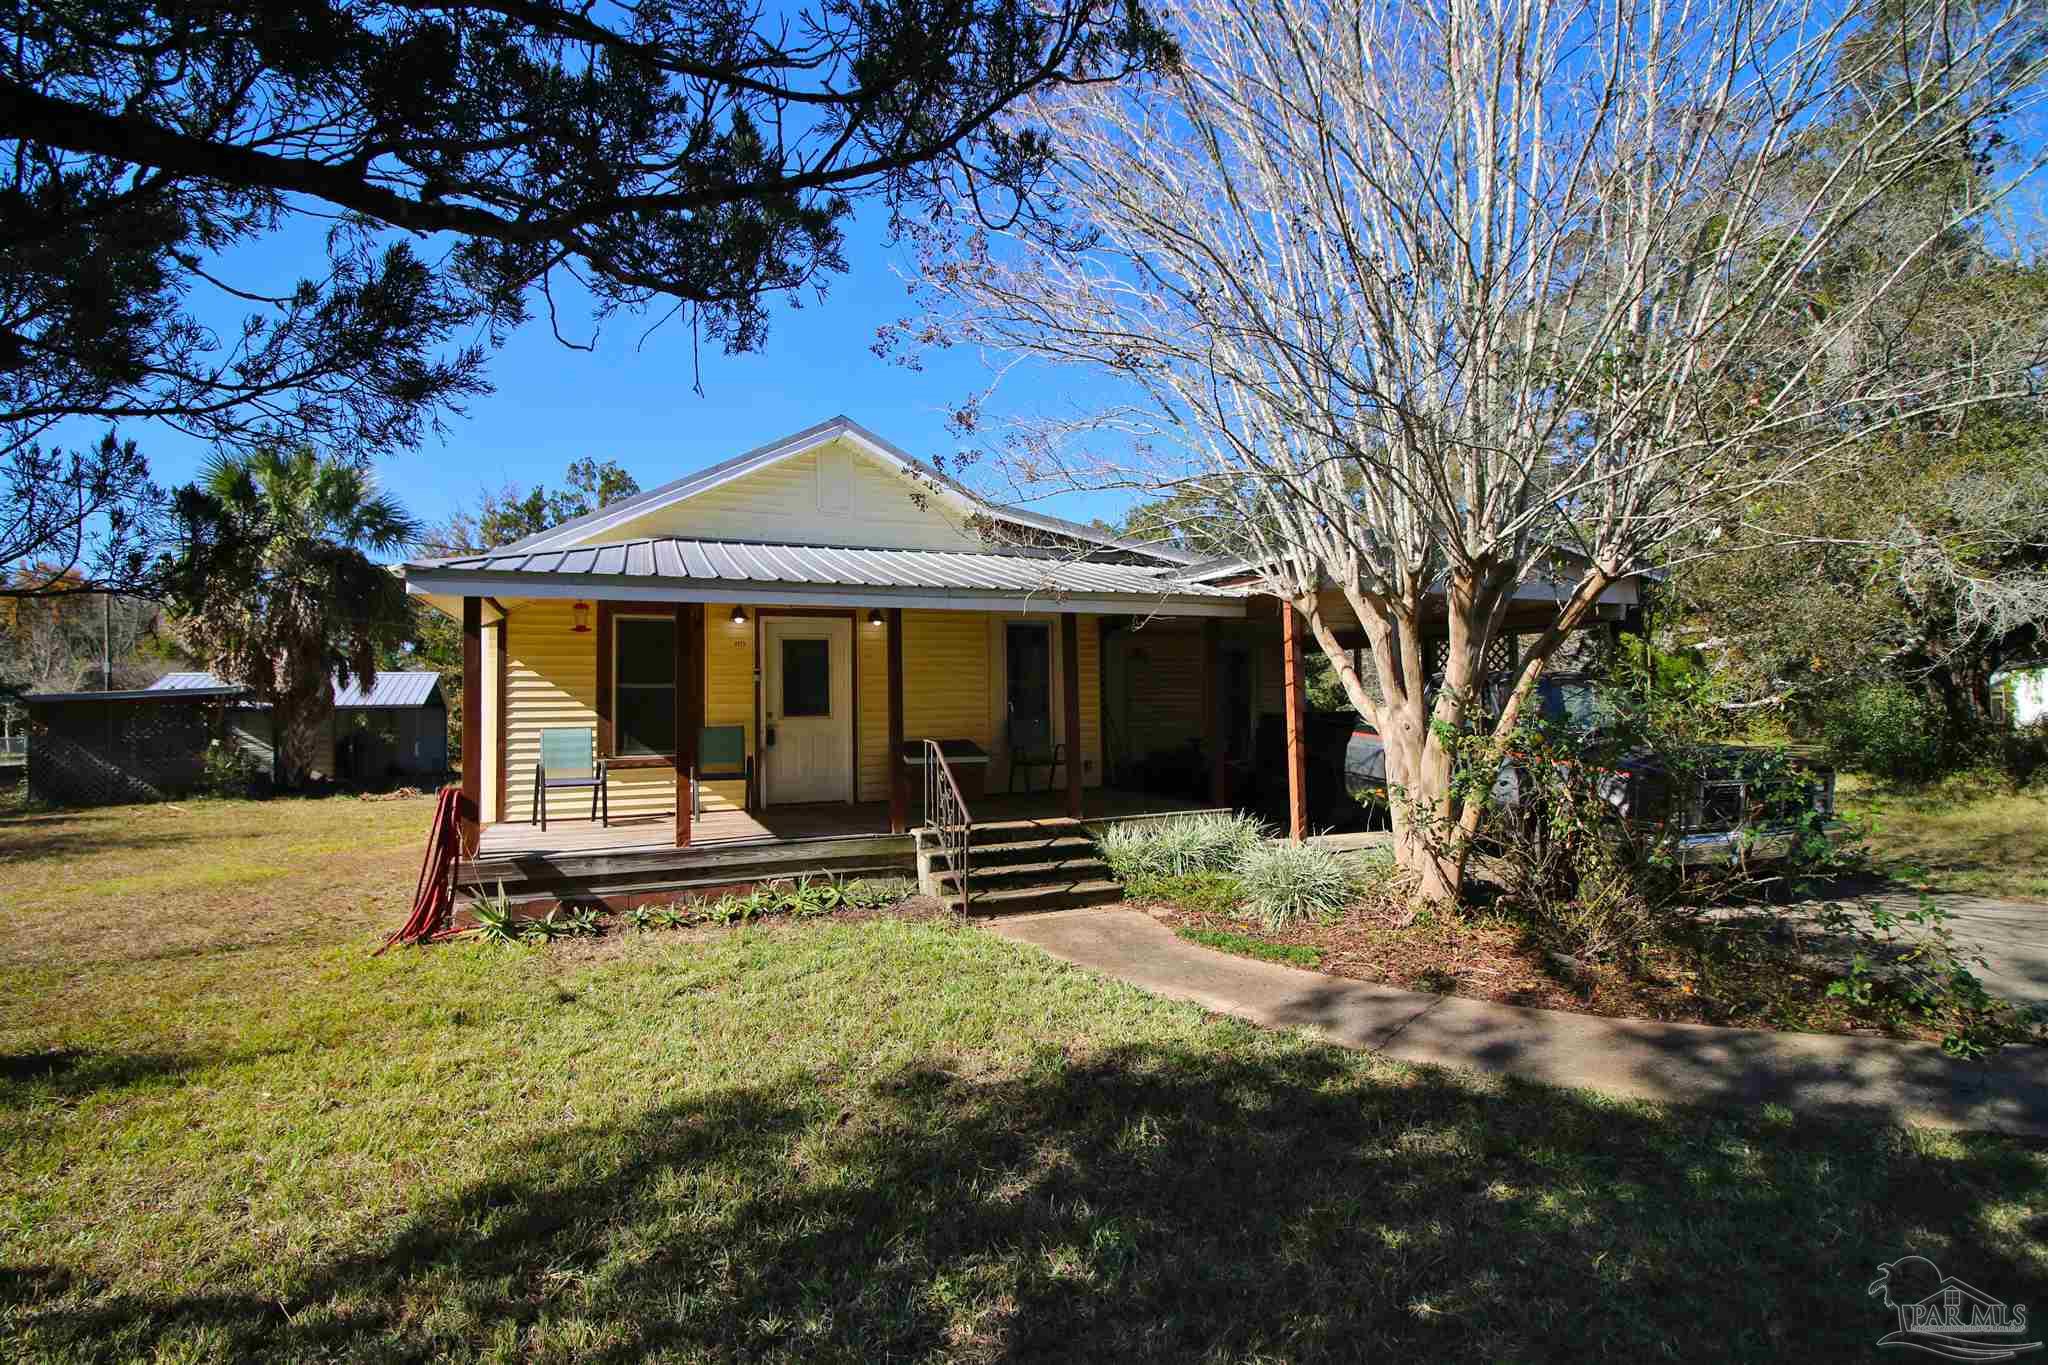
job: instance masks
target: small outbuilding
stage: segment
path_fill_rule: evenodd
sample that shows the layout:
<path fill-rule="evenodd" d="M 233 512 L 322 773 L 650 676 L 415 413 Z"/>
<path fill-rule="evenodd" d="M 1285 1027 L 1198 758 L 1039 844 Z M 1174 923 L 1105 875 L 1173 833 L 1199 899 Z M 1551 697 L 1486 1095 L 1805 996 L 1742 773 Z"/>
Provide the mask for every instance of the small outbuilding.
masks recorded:
<path fill-rule="evenodd" d="M 448 716 L 438 674 L 431 671 L 383 671 L 367 689 L 359 679 L 335 685 L 335 710 L 324 735 L 321 755 L 313 765 L 315 772 L 344 782 L 369 783 L 403 777 L 440 775 L 448 770 Z M 267 767 L 275 764 L 276 734 L 268 706 L 253 704 L 235 710 L 228 719 L 238 741 Z M 152 691 L 206 690 L 222 685 L 219 679 L 204 671 L 168 674 L 152 685 Z"/>
<path fill-rule="evenodd" d="M 22 698 L 28 713 L 30 791 L 40 799 L 71 806 L 167 799 L 196 789 L 205 777 L 207 754 L 215 743 L 237 748 L 254 760 L 257 770 L 276 776 L 276 730 L 271 708 L 243 688 L 198 671 L 167 674 L 147 689 L 33 694 Z M 437 673 L 382 672 L 372 686 L 336 685 L 336 710 L 326 729 L 316 775 L 356 783 L 441 775 L 448 770 L 447 709 Z"/>

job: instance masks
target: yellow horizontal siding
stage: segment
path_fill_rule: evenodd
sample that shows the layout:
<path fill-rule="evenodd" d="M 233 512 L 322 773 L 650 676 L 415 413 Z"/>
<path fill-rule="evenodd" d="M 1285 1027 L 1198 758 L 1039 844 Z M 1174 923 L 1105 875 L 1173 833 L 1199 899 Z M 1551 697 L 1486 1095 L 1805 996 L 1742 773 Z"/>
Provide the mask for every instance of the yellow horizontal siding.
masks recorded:
<path fill-rule="evenodd" d="M 575 634 L 569 602 L 520 601 L 510 604 L 505 634 L 507 803 L 502 819 L 523 822 L 532 819 L 531 785 L 543 728 L 596 728 L 596 633 Z M 909 610 L 904 617 L 904 727 L 907 738 L 964 738 L 994 750 L 989 614 Z M 704 685 L 706 725 L 742 725 L 749 754 L 758 757 L 755 711 L 755 637 L 759 616 L 750 610 L 745 625 L 732 624 L 729 605 L 705 607 Z M 889 796 L 887 632 L 867 625 L 864 616 L 856 618 L 858 799 L 880 801 Z M 1098 620 L 1086 616 L 1080 621 L 1081 747 L 1087 784 L 1099 784 L 1102 772 L 1101 650 Z M 674 774 L 665 768 L 615 771 L 610 782 L 614 816 L 666 814 L 674 810 Z M 707 784 L 705 810 L 739 807 L 747 797 L 743 782 Z M 555 795 L 550 818 L 584 818 L 589 804 L 581 793 Z"/>
<path fill-rule="evenodd" d="M 508 604 L 507 641 L 507 821 L 532 820 L 532 779 L 539 759 L 541 730 L 555 727 L 596 728 L 596 663 L 599 640 L 597 632 L 574 633 L 570 602 L 556 600 L 532 600 Z M 672 769 L 627 769 L 611 775 L 608 803 L 613 816 L 651 816 L 675 811 L 675 787 Z M 588 794 L 567 791 L 550 797 L 549 818 L 588 818 Z"/>
<path fill-rule="evenodd" d="M 1083 615 L 1078 620 L 1078 678 L 1080 693 L 1080 752 L 1083 762 L 1084 785 L 1093 786 L 1100 784 L 1103 772 L 1102 743 L 1101 633 L 1099 617 Z"/>
<path fill-rule="evenodd" d="M 909 739 L 968 739 L 992 749 L 989 697 L 989 635 L 985 613 L 951 613 L 931 611 L 905 611 L 903 627 L 905 736 Z"/>
<path fill-rule="evenodd" d="M 503 626 L 489 626 L 481 632 L 481 667 L 482 691 L 480 713 L 482 754 L 465 757 L 465 763 L 476 760 L 480 777 L 480 817 L 484 823 L 496 823 L 506 819 L 499 801 L 499 773 L 505 758 L 499 746 L 499 711 L 503 704 L 500 686 L 500 657 L 503 645 Z"/>
<path fill-rule="evenodd" d="M 886 628 L 870 626 L 864 613 L 856 617 L 856 634 L 858 710 L 857 751 L 858 757 L 857 800 L 885 800 L 889 797 L 887 638 Z"/>
<path fill-rule="evenodd" d="M 756 615 L 750 611 L 744 624 L 733 624 L 730 605 L 705 606 L 705 725 L 710 726 L 741 724 L 746 732 L 746 750 L 749 756 L 756 755 L 754 678 Z M 702 797 L 704 811 L 743 808 L 748 795 L 744 781 L 706 783 Z"/>
<path fill-rule="evenodd" d="M 661 535 L 756 539 L 794 543 L 978 551 L 986 546 L 934 497 L 900 473 L 874 461 L 844 440 L 780 461 L 734 481 L 587 536 L 590 544 Z M 923 496 L 922 508 L 912 495 Z"/>
<path fill-rule="evenodd" d="M 1177 747 L 1204 735 L 1201 712 L 1203 651 L 1200 631 L 1169 629 L 1141 629 L 1131 634 L 1125 647 L 1124 700 L 1127 752 L 1140 756 Z"/>

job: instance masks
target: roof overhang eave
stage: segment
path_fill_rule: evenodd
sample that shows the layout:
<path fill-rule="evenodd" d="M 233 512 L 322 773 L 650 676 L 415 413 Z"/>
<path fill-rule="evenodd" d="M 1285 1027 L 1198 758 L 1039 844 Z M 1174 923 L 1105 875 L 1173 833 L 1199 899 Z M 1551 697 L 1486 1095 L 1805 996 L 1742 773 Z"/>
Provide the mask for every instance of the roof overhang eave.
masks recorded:
<path fill-rule="evenodd" d="M 454 572 L 412 569 L 407 576 L 408 592 L 423 597 L 601 598 L 608 601 L 838 607 L 901 607 L 939 610 L 1188 616 L 1244 619 L 1247 605 L 1242 597 L 1164 593 L 1061 592 L 1052 588 L 1024 591 L 970 587 L 906 587 L 699 580 L 551 573 Z"/>

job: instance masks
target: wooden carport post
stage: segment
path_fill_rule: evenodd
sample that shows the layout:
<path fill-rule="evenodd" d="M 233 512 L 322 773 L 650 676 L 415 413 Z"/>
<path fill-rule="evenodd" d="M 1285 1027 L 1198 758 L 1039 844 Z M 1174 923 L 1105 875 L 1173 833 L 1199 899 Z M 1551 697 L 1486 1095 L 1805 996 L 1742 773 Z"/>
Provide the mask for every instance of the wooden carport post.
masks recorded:
<path fill-rule="evenodd" d="M 908 772 L 903 755 L 904 735 L 902 609 L 891 607 L 886 612 L 886 679 L 890 824 L 892 833 L 901 834 L 908 831 Z"/>
<path fill-rule="evenodd" d="M 1072 612 L 1061 613 L 1061 668 L 1063 691 L 1063 720 L 1067 781 L 1067 817 L 1079 820 L 1083 812 L 1083 787 L 1080 710 L 1079 634 L 1077 613 Z"/>
<path fill-rule="evenodd" d="M 1304 730 L 1305 684 L 1298 612 L 1291 603 L 1282 600 L 1285 702 L 1286 765 L 1289 797 L 1289 838 L 1300 843 L 1309 832 L 1306 799 L 1306 763 Z"/>
<path fill-rule="evenodd" d="M 463 856 L 474 856 L 480 836 L 480 803 L 482 760 L 482 599 L 473 595 L 462 598 L 462 712 L 461 723 L 462 751 L 461 795 L 457 813 Z"/>

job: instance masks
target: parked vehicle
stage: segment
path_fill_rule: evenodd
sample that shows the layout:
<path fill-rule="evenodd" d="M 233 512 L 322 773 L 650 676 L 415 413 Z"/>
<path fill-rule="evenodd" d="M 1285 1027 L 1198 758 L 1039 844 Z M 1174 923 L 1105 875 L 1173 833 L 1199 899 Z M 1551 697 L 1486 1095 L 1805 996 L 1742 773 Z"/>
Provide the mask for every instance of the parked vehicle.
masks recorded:
<path fill-rule="evenodd" d="M 1732 744 L 1699 750 L 1700 769 L 1681 777 L 1653 754 L 1635 754 L 1608 761 L 1597 789 L 1621 818 L 1641 825 L 1675 822 L 1679 856 L 1686 866 L 1783 860 L 1799 840 L 1817 832 L 1837 842 L 1849 827 L 1835 815 L 1836 770 L 1810 755 L 1793 755 L 1788 762 L 1766 749 Z M 1532 702 L 1542 719 L 1583 735 L 1590 747 L 1613 722 L 1615 711 L 1593 679 L 1565 673 L 1540 679 Z M 1346 753 L 1345 774 L 1355 793 L 1384 800 L 1387 786 L 1384 744 L 1374 730 L 1362 725 L 1353 731 Z M 1512 814 L 1528 781 L 1523 764 L 1512 758 L 1504 764 L 1493 790 L 1495 809 Z"/>

